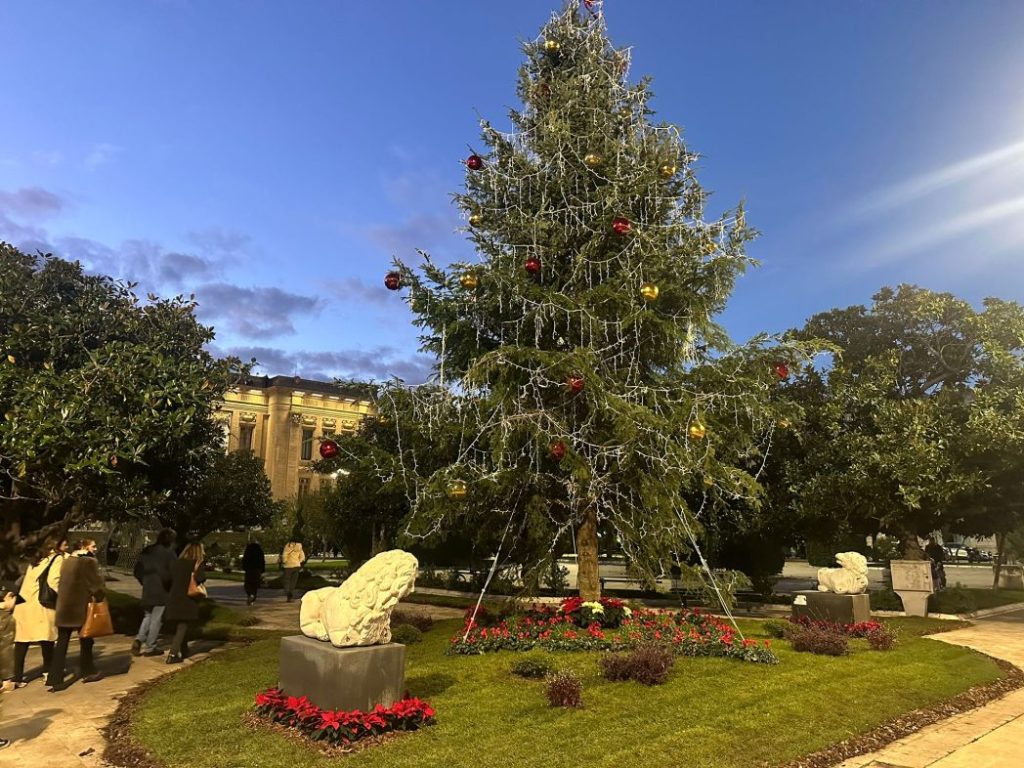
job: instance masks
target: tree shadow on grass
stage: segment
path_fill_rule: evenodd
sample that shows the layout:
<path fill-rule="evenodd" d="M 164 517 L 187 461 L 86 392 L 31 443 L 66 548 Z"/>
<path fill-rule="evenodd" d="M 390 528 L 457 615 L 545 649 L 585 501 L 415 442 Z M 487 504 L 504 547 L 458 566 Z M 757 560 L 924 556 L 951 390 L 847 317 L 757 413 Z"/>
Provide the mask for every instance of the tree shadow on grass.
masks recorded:
<path fill-rule="evenodd" d="M 433 673 L 407 678 L 406 686 L 411 695 L 421 698 L 428 698 L 443 693 L 456 682 L 454 677 L 441 673 Z"/>

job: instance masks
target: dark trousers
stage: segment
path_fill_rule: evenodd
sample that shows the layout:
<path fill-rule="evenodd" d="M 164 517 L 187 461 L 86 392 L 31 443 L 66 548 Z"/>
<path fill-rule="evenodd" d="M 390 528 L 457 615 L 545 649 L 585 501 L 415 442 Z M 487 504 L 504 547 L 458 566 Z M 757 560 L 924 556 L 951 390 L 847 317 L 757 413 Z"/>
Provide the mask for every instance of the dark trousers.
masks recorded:
<path fill-rule="evenodd" d="M 296 568 L 284 568 L 284 586 L 286 594 L 288 600 L 291 600 L 297 585 L 300 570 L 297 566 Z"/>
<path fill-rule="evenodd" d="M 58 631 L 58 636 L 47 680 L 47 686 L 59 686 L 63 684 L 67 651 L 72 633 L 78 630 L 74 628 L 60 627 Z M 83 677 L 91 675 L 97 671 L 93 660 L 93 638 L 80 638 L 79 675 Z"/>
<path fill-rule="evenodd" d="M 169 656 L 181 656 L 183 657 L 188 655 L 188 649 L 186 635 L 189 626 L 189 622 L 183 621 L 178 621 L 176 625 L 174 637 L 169 652 Z"/>
<path fill-rule="evenodd" d="M 255 599 L 261 582 L 262 572 L 258 571 L 246 570 L 244 577 L 244 589 L 247 596 Z"/>
<path fill-rule="evenodd" d="M 29 647 L 34 643 L 22 642 L 16 642 L 14 645 L 14 666 L 13 681 L 16 683 L 24 682 L 24 668 L 27 654 Z M 54 642 L 50 641 L 39 641 L 42 653 L 44 670 L 48 672 L 52 664 L 54 648 Z"/>

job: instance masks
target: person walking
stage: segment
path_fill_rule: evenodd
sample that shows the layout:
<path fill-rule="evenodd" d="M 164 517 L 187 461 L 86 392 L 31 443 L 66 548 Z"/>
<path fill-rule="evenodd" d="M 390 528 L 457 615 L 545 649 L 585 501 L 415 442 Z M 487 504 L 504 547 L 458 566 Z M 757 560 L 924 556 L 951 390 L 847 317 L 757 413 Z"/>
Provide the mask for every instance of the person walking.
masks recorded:
<path fill-rule="evenodd" d="M 293 600 L 293 594 L 297 584 L 300 568 L 305 560 L 305 554 L 301 543 L 293 536 L 285 545 L 282 554 L 282 560 L 284 571 L 284 586 L 288 603 Z"/>
<path fill-rule="evenodd" d="M 244 573 L 244 587 L 247 598 L 247 604 L 252 605 L 256 600 L 258 591 L 265 569 L 265 553 L 258 541 L 252 541 L 245 548 L 242 559 L 242 566 Z"/>
<path fill-rule="evenodd" d="M 40 600 L 40 588 L 44 580 L 53 594 L 59 594 L 64 559 L 51 541 L 41 546 L 36 557 L 21 579 L 18 587 L 13 614 L 15 624 L 14 645 L 13 683 L 16 688 L 25 687 L 24 668 L 29 646 L 39 644 L 42 653 L 44 670 L 49 670 L 52 664 L 54 647 L 58 634 L 56 623 L 56 604 L 44 605 Z"/>
<path fill-rule="evenodd" d="M 48 688 L 53 691 L 63 689 L 66 656 L 72 632 L 78 632 L 86 621 L 90 602 L 104 600 L 104 581 L 95 557 L 96 543 L 90 539 L 84 539 L 78 542 L 72 555 L 63 561 L 61 568 L 60 588 L 57 595 L 55 618 L 58 634 L 47 681 Z M 95 665 L 93 655 L 94 638 L 79 637 L 79 676 L 87 683 L 96 681 L 102 678 Z"/>
<path fill-rule="evenodd" d="M 141 604 L 144 610 L 144 615 L 137 635 L 131 646 L 131 653 L 135 656 L 160 656 L 163 652 L 158 649 L 158 642 L 172 579 L 172 568 L 176 558 L 172 549 L 175 539 L 174 530 L 164 528 L 158 535 L 156 542 L 143 549 L 134 571 L 135 578 L 142 584 Z"/>
<path fill-rule="evenodd" d="M 199 617 L 199 602 L 202 598 L 202 594 L 190 593 L 193 585 L 198 588 L 205 582 L 204 549 L 202 543 L 190 543 L 183 550 L 180 556 L 172 565 L 172 578 L 164 616 L 164 621 L 176 623 L 174 638 L 166 660 L 168 664 L 180 663 L 189 655 L 186 637 L 189 625 L 197 621 Z"/>

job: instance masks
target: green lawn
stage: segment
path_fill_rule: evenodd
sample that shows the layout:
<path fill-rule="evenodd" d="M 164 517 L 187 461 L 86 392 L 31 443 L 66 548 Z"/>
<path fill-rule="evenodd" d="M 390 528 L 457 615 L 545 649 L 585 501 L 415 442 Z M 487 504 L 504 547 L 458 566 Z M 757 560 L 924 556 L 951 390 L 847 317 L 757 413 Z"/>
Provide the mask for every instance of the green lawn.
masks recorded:
<path fill-rule="evenodd" d="M 698 766 L 712 768 L 776 765 L 873 727 L 903 712 L 943 700 L 973 685 L 997 679 L 1000 670 L 990 659 L 969 650 L 915 636 L 938 623 L 894 620 L 905 638 L 897 651 L 871 652 L 863 641 L 855 641 L 851 657 L 833 658 L 793 653 L 781 640 L 774 645 L 782 662 L 777 666 L 763 666 L 722 659 L 680 658 L 667 685 L 648 689 L 633 683 L 608 683 L 599 677 L 596 653 L 547 653 L 558 666 L 575 669 L 584 677 L 584 710 L 549 709 L 542 695 L 542 684 L 510 676 L 508 666 L 523 654 L 501 653 L 475 657 L 448 657 L 442 653 L 458 622 L 442 622 L 419 644 L 407 648 L 407 685 L 412 694 L 428 699 L 438 710 L 437 725 L 346 758 L 350 768 L 424 767 L 477 768 L 482 762 L 510 768 L 554 768 L 573 766 Z M 147 695 L 133 724 L 137 739 L 169 768 L 218 768 L 229 765 L 325 768 L 339 764 L 306 747 L 267 732 L 252 733 L 239 722 L 257 691 L 276 684 L 277 640 L 264 640 L 209 660 L 167 678 Z M 760 636 L 757 622 L 742 623 L 751 636 Z"/>

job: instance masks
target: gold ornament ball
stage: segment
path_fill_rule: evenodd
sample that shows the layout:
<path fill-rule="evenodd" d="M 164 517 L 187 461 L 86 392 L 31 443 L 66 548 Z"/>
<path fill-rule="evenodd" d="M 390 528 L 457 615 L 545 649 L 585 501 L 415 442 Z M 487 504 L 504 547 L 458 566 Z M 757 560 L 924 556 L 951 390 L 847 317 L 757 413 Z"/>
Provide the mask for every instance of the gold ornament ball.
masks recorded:
<path fill-rule="evenodd" d="M 669 179 L 675 176 L 678 170 L 678 166 L 671 164 L 665 164 L 660 167 L 659 172 L 662 178 Z"/>
<path fill-rule="evenodd" d="M 449 481 L 447 488 L 447 494 L 450 499 L 455 500 L 462 500 L 466 498 L 468 494 L 468 487 L 466 482 L 460 479 Z"/>
<path fill-rule="evenodd" d="M 474 213 L 469 216 L 468 221 L 471 226 L 478 226 L 483 223 L 484 218 L 482 214 L 478 213 Z"/>
<path fill-rule="evenodd" d="M 782 418 L 777 421 L 777 426 L 782 429 L 786 429 L 790 426 L 790 422 L 788 419 Z"/>
<path fill-rule="evenodd" d="M 549 39 L 544 42 L 544 50 L 549 53 L 557 53 L 560 49 L 560 44 L 557 40 Z"/>
<path fill-rule="evenodd" d="M 462 287 L 468 290 L 475 290 L 478 284 L 478 278 L 473 272 L 467 272 L 461 276 L 460 283 Z"/>
<path fill-rule="evenodd" d="M 598 154 L 594 153 L 588 153 L 584 158 L 584 163 L 589 167 L 593 168 L 597 167 L 601 165 L 603 161 L 602 157 Z"/>
<path fill-rule="evenodd" d="M 706 428 L 701 422 L 696 422 L 690 426 L 688 431 L 691 438 L 698 440 L 703 439 L 706 435 Z"/>
<path fill-rule="evenodd" d="M 646 301 L 651 302 L 655 301 L 658 297 L 660 293 L 659 287 L 655 284 L 651 282 L 647 282 L 642 285 L 640 289 L 640 294 Z"/>

